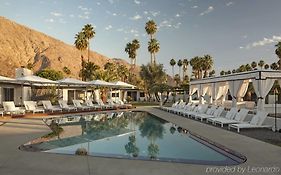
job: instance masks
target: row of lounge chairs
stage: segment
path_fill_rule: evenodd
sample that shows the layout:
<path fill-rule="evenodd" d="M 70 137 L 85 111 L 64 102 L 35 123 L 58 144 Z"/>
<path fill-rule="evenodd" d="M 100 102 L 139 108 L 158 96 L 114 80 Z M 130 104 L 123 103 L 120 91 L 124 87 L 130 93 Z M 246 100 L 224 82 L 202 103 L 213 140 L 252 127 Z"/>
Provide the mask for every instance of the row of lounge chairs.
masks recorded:
<path fill-rule="evenodd" d="M 243 108 L 239 110 L 238 108 L 234 107 L 232 107 L 229 111 L 225 111 L 224 107 L 212 105 L 210 106 L 206 104 L 202 104 L 196 105 L 191 103 L 187 104 L 184 104 L 186 103 L 182 101 L 174 103 L 171 107 L 162 107 L 163 110 L 183 116 L 188 118 L 192 118 L 198 120 L 202 121 L 200 122 L 206 121 L 207 123 L 211 123 L 214 125 L 220 124 L 222 128 L 224 125 L 228 125 L 228 129 L 237 129 L 237 132 L 240 132 L 241 129 L 252 128 L 269 128 L 273 126 L 269 125 L 263 125 L 264 122 L 268 114 L 266 111 L 257 111 L 255 115 L 254 114 L 250 121 L 245 121 L 246 118 L 249 114 L 249 109 L 247 109 Z"/>
<path fill-rule="evenodd" d="M 66 100 L 59 100 L 59 106 L 53 106 L 51 102 L 48 100 L 41 101 L 43 106 L 43 108 L 38 107 L 36 102 L 34 101 L 24 101 L 24 105 L 25 109 L 20 108 L 15 106 L 14 102 L 11 101 L 3 102 L 3 105 L 4 111 L 1 111 L 0 114 L 5 115 L 3 114 L 18 115 L 23 115 L 28 111 L 33 113 L 43 113 L 46 111 L 54 113 L 55 112 L 60 112 L 65 111 L 69 112 L 74 111 L 97 110 L 118 109 L 125 109 L 132 108 L 132 104 L 124 104 L 124 102 L 120 100 L 116 101 L 114 101 L 110 99 L 107 104 L 104 104 L 102 100 L 98 100 L 96 105 L 94 104 L 92 100 L 86 100 L 84 105 L 81 102 L 81 100 L 73 100 L 73 105 L 68 105 Z"/>

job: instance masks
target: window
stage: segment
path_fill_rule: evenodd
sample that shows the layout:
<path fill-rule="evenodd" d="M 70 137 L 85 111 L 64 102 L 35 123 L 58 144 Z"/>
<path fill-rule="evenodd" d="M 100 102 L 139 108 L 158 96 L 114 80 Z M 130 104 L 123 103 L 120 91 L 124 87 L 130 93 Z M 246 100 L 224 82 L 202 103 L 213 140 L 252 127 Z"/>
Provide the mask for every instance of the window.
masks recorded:
<path fill-rule="evenodd" d="M 145 93 L 144 92 L 140 92 L 140 97 L 145 97 Z"/>
<path fill-rule="evenodd" d="M 14 88 L 3 88 L 4 95 L 2 96 L 4 97 L 3 101 L 14 101 Z"/>

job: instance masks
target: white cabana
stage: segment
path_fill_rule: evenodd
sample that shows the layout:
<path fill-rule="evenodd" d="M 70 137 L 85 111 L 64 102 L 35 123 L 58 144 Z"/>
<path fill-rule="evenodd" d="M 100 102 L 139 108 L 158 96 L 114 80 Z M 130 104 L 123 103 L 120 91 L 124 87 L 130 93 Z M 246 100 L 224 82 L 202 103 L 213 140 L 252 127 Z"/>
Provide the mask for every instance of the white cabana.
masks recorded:
<path fill-rule="evenodd" d="M 275 80 L 279 80 L 278 81 L 281 86 L 281 71 L 269 70 L 256 70 L 254 71 L 244 72 L 226 75 L 218 77 L 213 77 L 190 81 L 190 94 L 194 93 L 196 88 L 199 89 L 199 97 L 204 95 L 207 91 L 205 87 L 208 87 L 211 92 L 212 102 L 215 103 L 221 98 L 226 96 L 228 89 L 232 97 L 232 106 L 236 106 L 236 103 L 240 101 L 245 96 L 248 86 L 249 82 L 253 82 L 254 89 L 257 96 L 257 106 L 258 110 L 264 110 L 265 98 L 271 89 L 273 85 Z M 202 99 L 200 102 L 202 103 Z"/>

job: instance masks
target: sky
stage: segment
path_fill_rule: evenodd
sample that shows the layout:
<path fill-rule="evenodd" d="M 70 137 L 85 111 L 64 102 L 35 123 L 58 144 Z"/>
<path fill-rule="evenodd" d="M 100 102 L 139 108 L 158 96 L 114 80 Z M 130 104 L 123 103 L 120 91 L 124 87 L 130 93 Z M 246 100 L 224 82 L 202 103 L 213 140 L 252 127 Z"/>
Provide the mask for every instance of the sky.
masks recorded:
<path fill-rule="evenodd" d="M 154 20 L 159 28 L 155 36 L 160 43 L 160 50 L 156 57 L 157 62 L 163 64 L 166 72 L 171 74 L 171 67 L 168 63 L 172 57 L 176 60 L 187 58 L 188 59 L 198 56 L 209 54 L 213 57 L 214 63 L 214 67 L 217 75 L 222 70 L 231 70 L 237 68 L 242 64 L 246 64 L 263 59 L 267 63 L 277 62 L 278 60 L 275 54 L 275 44 L 281 40 L 281 24 L 280 19 L 281 13 L 280 9 L 281 5 L 281 0 L 0 0 L 0 15 L 21 24 L 73 45 L 75 34 L 79 32 L 85 24 L 91 24 L 95 27 L 96 35 L 91 41 L 90 45 L 92 50 L 111 58 L 122 58 L 129 61 L 128 56 L 124 50 L 126 43 L 130 42 L 134 39 L 139 39 L 141 46 L 137 53 L 137 65 L 146 64 L 150 61 L 150 55 L 147 50 L 147 46 L 149 38 L 144 29 L 145 23 L 149 20 Z"/>

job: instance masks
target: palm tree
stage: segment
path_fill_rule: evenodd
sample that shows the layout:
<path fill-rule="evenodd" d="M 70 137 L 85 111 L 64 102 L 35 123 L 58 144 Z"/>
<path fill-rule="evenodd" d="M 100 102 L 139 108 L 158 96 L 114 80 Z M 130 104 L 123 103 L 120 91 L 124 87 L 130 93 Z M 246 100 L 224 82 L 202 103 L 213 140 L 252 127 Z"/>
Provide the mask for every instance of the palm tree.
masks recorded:
<path fill-rule="evenodd" d="M 153 35 L 157 32 L 157 27 L 156 23 L 152 20 L 149 20 L 146 24 L 145 29 L 148 35 L 150 35 L 150 39 L 153 39 Z"/>
<path fill-rule="evenodd" d="M 246 71 L 252 71 L 252 68 L 250 64 L 247 64 L 245 65 Z"/>
<path fill-rule="evenodd" d="M 200 62 L 200 57 L 197 56 L 195 57 L 190 60 L 190 64 L 192 68 L 192 72 L 195 78 L 195 79 L 199 79 L 200 75 L 200 65 L 201 67 Z"/>
<path fill-rule="evenodd" d="M 154 64 L 155 66 L 156 62 L 156 55 L 155 55 L 158 51 L 159 53 L 160 47 L 160 46 L 159 42 L 155 39 L 151 39 L 148 43 L 148 50 L 151 54 L 152 55 L 153 55 L 151 62 L 151 64 Z"/>
<path fill-rule="evenodd" d="M 75 36 L 75 40 L 74 44 L 77 49 L 80 50 L 81 54 L 81 71 L 85 68 L 82 66 L 86 65 L 84 63 L 84 59 L 82 53 L 82 51 L 86 50 L 88 46 L 87 39 L 86 41 L 85 34 L 82 32 L 78 32 Z M 81 76 L 83 81 L 83 79 L 85 78 L 82 76 Z M 82 75 L 84 74 L 80 74 Z"/>
<path fill-rule="evenodd" d="M 177 64 L 179 67 L 179 80 L 180 78 L 181 72 L 181 68 L 183 64 L 182 60 L 180 58 L 177 63 Z"/>
<path fill-rule="evenodd" d="M 280 62 L 281 58 L 281 42 L 279 42 L 275 45 L 276 47 L 276 48 L 275 52 L 279 59 L 279 70 L 281 70 L 281 60 Z"/>
<path fill-rule="evenodd" d="M 236 73 L 236 69 L 234 69 L 233 68 L 232 73 Z"/>
<path fill-rule="evenodd" d="M 225 75 L 225 71 L 221 71 L 220 74 L 221 75 Z"/>
<path fill-rule="evenodd" d="M 186 74 L 187 76 L 187 71 L 189 63 L 190 62 L 186 59 L 183 59 L 183 76 L 184 78 Z"/>
<path fill-rule="evenodd" d="M 137 54 L 136 51 L 140 48 L 140 44 L 138 40 L 136 39 L 135 38 L 132 42 L 133 51 L 135 56 L 133 62 L 134 67 L 136 64 L 136 58 Z"/>
<path fill-rule="evenodd" d="M 260 60 L 258 64 L 258 66 L 262 69 L 265 63 L 263 60 Z"/>
<path fill-rule="evenodd" d="M 174 67 L 176 64 L 176 63 L 175 59 L 171 59 L 170 62 L 171 67 L 172 65 L 172 74 L 174 78 Z"/>
<path fill-rule="evenodd" d="M 180 82 L 180 78 L 179 74 L 177 74 L 174 76 L 174 80 L 176 83 L 177 88 L 178 87 Z"/>
<path fill-rule="evenodd" d="M 133 59 L 135 56 L 133 50 L 133 46 L 131 42 L 127 43 L 125 48 L 125 52 L 129 54 L 128 55 L 131 61 L 131 69 L 133 66 Z"/>
<path fill-rule="evenodd" d="M 95 31 L 92 25 L 90 24 L 86 24 L 83 28 L 82 30 L 84 34 L 86 39 L 87 39 L 88 47 L 88 61 L 89 63 L 90 51 L 90 39 L 92 39 L 94 37 L 95 33 Z"/>
<path fill-rule="evenodd" d="M 265 70 L 269 69 L 270 66 L 267 64 L 265 64 L 264 67 Z"/>
<path fill-rule="evenodd" d="M 117 70 L 118 77 L 120 77 L 120 80 L 124 82 L 126 82 L 129 76 L 129 72 L 130 73 L 126 66 L 122 64 L 120 65 L 118 65 Z"/>
<path fill-rule="evenodd" d="M 148 35 L 150 35 L 150 40 L 152 40 L 154 35 L 157 31 L 157 27 L 156 23 L 152 20 L 150 20 L 146 23 L 145 28 L 145 29 Z M 153 64 L 153 56 L 152 52 L 150 52 L 151 56 L 151 64 Z"/>
<path fill-rule="evenodd" d="M 207 76 L 208 71 L 212 68 L 213 65 L 213 61 L 211 56 L 209 55 L 204 55 L 203 59 L 202 57 L 201 60 L 201 70 L 204 71 L 204 77 L 208 77 Z"/>
<path fill-rule="evenodd" d="M 278 70 L 279 68 L 278 64 L 275 62 L 271 64 L 270 67 L 272 70 Z"/>
<path fill-rule="evenodd" d="M 251 64 L 252 69 L 254 69 L 255 70 L 257 66 L 257 64 L 254 60 Z"/>

